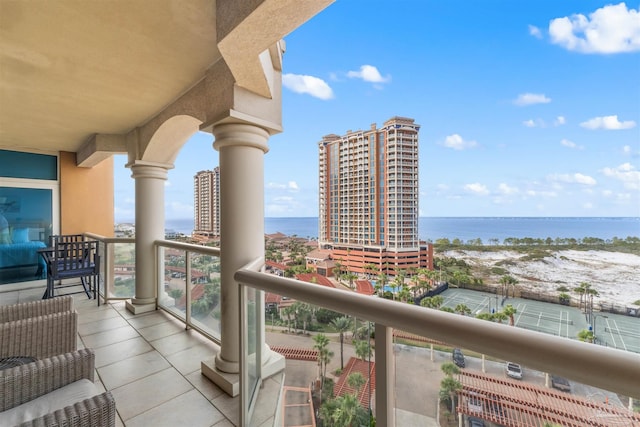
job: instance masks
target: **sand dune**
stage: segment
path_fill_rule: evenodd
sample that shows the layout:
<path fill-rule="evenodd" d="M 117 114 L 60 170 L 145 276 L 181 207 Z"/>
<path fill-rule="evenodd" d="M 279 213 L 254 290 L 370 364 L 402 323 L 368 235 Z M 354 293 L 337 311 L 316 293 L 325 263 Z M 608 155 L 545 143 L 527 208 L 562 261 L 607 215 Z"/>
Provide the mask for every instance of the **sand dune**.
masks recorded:
<path fill-rule="evenodd" d="M 562 285 L 572 289 L 582 282 L 590 283 L 600 294 L 593 301 L 629 305 L 640 299 L 640 256 L 625 253 L 594 250 L 587 251 L 565 250 L 550 252 L 549 256 L 535 260 L 524 260 L 525 254 L 514 251 L 490 251 L 486 252 L 459 250 L 445 251 L 442 255 L 464 260 L 475 269 L 479 267 L 492 267 L 501 261 L 509 260 L 514 261 L 513 266 L 503 262 L 498 265 L 518 280 L 518 286 L 535 291 L 547 291 L 553 294 L 557 294 L 556 288 Z M 488 284 L 497 283 L 499 276 L 492 276 L 492 280 L 484 280 Z M 570 292 L 573 299 L 577 297 L 576 293 Z"/>

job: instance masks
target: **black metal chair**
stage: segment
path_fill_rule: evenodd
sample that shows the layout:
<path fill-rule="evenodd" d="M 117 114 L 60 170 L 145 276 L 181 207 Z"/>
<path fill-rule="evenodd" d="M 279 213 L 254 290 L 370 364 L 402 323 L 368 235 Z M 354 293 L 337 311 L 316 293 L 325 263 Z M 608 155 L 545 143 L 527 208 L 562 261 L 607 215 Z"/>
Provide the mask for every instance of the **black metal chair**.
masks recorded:
<path fill-rule="evenodd" d="M 99 304 L 99 283 L 100 261 L 98 250 L 98 242 L 85 240 L 83 235 L 61 235 L 51 237 L 51 247 L 41 251 L 47 265 L 47 289 L 43 298 L 53 298 L 57 289 L 79 286 L 75 283 L 62 282 L 66 279 L 79 278 L 82 290 L 75 292 L 68 292 L 60 295 L 65 295 L 85 292 L 89 298 L 97 299 Z"/>

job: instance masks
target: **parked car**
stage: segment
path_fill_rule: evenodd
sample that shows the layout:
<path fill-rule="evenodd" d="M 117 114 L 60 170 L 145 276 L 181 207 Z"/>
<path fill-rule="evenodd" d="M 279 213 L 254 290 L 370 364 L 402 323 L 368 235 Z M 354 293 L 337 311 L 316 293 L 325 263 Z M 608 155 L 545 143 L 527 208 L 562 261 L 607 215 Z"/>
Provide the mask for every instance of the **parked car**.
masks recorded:
<path fill-rule="evenodd" d="M 454 348 L 452 352 L 452 359 L 455 365 L 459 367 L 464 368 L 466 363 L 465 362 L 465 358 L 460 348 Z"/>
<path fill-rule="evenodd" d="M 552 375 L 551 378 L 551 383 L 552 387 L 562 391 L 570 392 L 571 391 L 571 387 L 569 381 L 565 378 L 556 375 Z"/>
<path fill-rule="evenodd" d="M 522 379 L 523 376 L 523 372 L 521 367 L 519 364 L 511 362 L 506 362 L 505 367 L 505 369 L 506 375 L 512 378 L 517 379 Z"/>
<path fill-rule="evenodd" d="M 483 420 L 475 417 L 468 417 L 468 427 L 484 427 L 485 425 Z"/>

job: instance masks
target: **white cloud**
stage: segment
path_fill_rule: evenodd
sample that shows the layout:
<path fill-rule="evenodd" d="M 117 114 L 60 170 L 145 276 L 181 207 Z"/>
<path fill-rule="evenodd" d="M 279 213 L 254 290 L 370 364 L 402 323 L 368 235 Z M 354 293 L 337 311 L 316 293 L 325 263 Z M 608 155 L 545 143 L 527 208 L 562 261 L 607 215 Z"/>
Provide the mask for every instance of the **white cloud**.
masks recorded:
<path fill-rule="evenodd" d="M 628 9 L 624 2 L 617 5 L 607 5 L 590 14 L 588 18 L 581 14 L 575 14 L 569 17 L 562 17 L 551 20 L 549 26 L 549 32 L 552 42 L 570 50 L 585 53 L 592 53 L 607 54 L 636 51 L 640 50 L 640 10 Z"/>
<path fill-rule="evenodd" d="M 543 38 L 542 37 L 542 34 L 539 28 L 533 25 L 529 25 L 528 28 L 529 30 L 529 34 L 539 39 Z"/>
<path fill-rule="evenodd" d="M 477 147 L 477 142 L 472 140 L 466 141 L 458 134 L 454 134 L 446 137 L 443 145 L 446 147 L 451 148 L 455 150 L 462 150 Z"/>
<path fill-rule="evenodd" d="M 556 197 L 559 195 L 555 192 L 551 191 L 545 191 L 527 190 L 526 194 L 529 196 L 534 197 Z"/>
<path fill-rule="evenodd" d="M 632 147 L 628 145 L 624 145 L 622 149 L 623 154 L 628 155 L 632 154 Z"/>
<path fill-rule="evenodd" d="M 631 120 L 625 121 L 620 122 L 617 115 L 607 116 L 597 117 L 593 118 L 579 124 L 581 127 L 592 130 L 600 129 L 611 130 L 617 130 L 630 129 L 636 126 L 635 122 Z"/>
<path fill-rule="evenodd" d="M 580 146 L 574 142 L 567 139 L 562 139 L 560 142 L 560 144 L 566 147 L 574 149 L 581 150 L 585 147 L 581 146 Z"/>
<path fill-rule="evenodd" d="M 364 81 L 374 83 L 385 83 L 391 81 L 391 76 L 383 77 L 375 66 L 369 65 L 363 65 L 360 67 L 360 71 L 349 71 L 346 75 L 350 78 L 358 78 Z"/>
<path fill-rule="evenodd" d="M 324 100 L 332 99 L 334 96 L 332 89 L 324 80 L 313 76 L 292 74 L 291 73 L 282 75 L 282 82 L 285 87 L 294 92 L 302 94 L 308 94 L 314 97 Z"/>
<path fill-rule="evenodd" d="M 542 94 L 525 93 L 520 95 L 512 102 L 516 105 L 520 106 L 524 106 L 538 104 L 543 104 L 550 103 L 551 99 Z"/>
<path fill-rule="evenodd" d="M 271 182 L 267 183 L 266 188 L 270 189 L 279 190 L 287 190 L 290 192 L 298 192 L 299 188 L 298 184 L 294 181 L 289 181 L 288 183 L 284 184 Z"/>
<path fill-rule="evenodd" d="M 558 116 L 554 122 L 554 125 L 557 126 L 564 125 L 566 122 L 566 120 L 564 116 Z"/>
<path fill-rule="evenodd" d="M 498 187 L 498 191 L 503 194 L 508 195 L 516 194 L 519 192 L 518 188 L 514 187 L 510 187 L 508 184 L 504 183 L 500 183 Z"/>
<path fill-rule="evenodd" d="M 607 197 L 607 198 L 612 196 L 613 194 L 614 193 L 610 190 L 603 190 L 602 193 L 603 197 Z"/>
<path fill-rule="evenodd" d="M 593 207 L 594 207 L 592 203 L 588 202 L 587 202 L 582 205 L 583 210 L 584 209 L 589 210 L 593 209 Z"/>
<path fill-rule="evenodd" d="M 614 178 L 622 181 L 625 188 L 635 190 L 640 190 L 640 171 L 636 170 L 632 164 L 628 163 L 624 163 L 616 168 L 605 168 L 601 171 L 605 176 Z"/>
<path fill-rule="evenodd" d="M 523 125 L 526 127 L 532 128 L 535 127 L 545 127 L 545 122 L 541 119 L 530 119 L 525 121 L 524 120 Z"/>
<path fill-rule="evenodd" d="M 479 195 L 487 195 L 490 193 L 486 186 L 482 184 L 478 183 L 473 183 L 471 184 L 466 184 L 464 187 L 465 190 L 472 193 Z"/>
<path fill-rule="evenodd" d="M 573 174 L 557 174 L 549 175 L 548 178 L 551 181 L 556 181 L 568 183 L 574 183 L 592 186 L 597 183 L 595 179 L 587 175 L 579 173 L 575 173 Z"/>

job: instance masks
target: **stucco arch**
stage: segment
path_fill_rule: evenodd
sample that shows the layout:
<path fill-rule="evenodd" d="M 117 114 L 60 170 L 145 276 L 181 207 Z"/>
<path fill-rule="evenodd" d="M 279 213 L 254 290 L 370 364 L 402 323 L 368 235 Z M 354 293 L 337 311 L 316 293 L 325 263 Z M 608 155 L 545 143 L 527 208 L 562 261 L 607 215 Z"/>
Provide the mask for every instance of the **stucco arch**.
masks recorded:
<path fill-rule="evenodd" d="M 178 155 L 180 150 L 190 137 L 199 131 L 202 121 L 194 117 L 187 115 L 177 115 L 169 118 L 160 125 L 151 137 L 141 157 L 142 161 L 163 164 L 173 164 Z"/>

